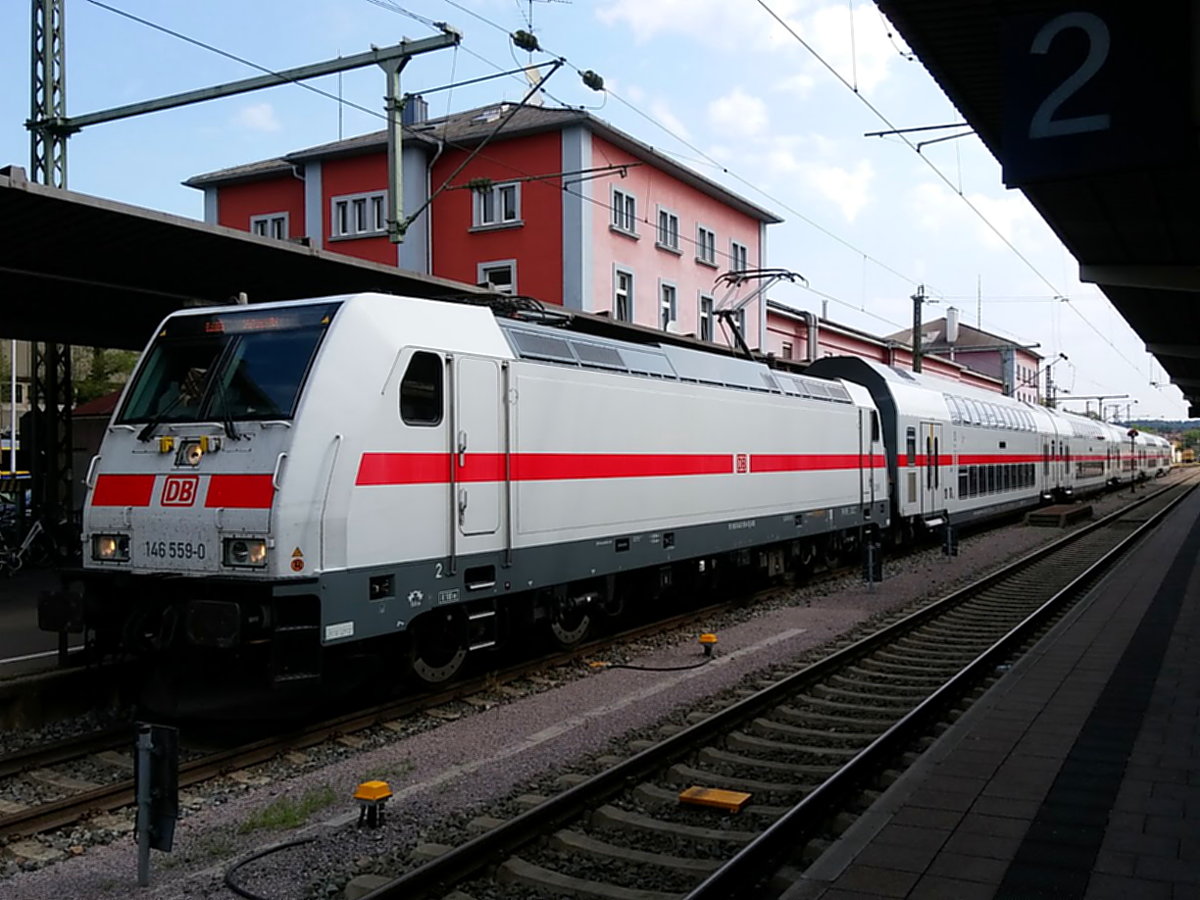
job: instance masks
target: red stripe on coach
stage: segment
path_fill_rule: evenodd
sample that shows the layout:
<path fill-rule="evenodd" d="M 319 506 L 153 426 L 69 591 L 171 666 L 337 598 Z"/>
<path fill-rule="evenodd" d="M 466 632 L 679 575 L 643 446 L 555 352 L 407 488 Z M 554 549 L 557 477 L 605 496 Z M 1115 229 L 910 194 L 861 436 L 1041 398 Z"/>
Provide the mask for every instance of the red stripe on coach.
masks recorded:
<path fill-rule="evenodd" d="M 150 505 L 155 482 L 155 475 L 137 475 L 103 474 L 98 476 L 90 501 L 92 506 L 146 507 Z"/>
<path fill-rule="evenodd" d="M 271 475 L 222 474 L 211 476 L 204 504 L 206 508 L 226 508 L 265 509 L 271 506 L 275 491 Z"/>
<path fill-rule="evenodd" d="M 512 479 L 516 481 L 687 476 L 692 475 L 730 474 L 734 471 L 732 454 L 594 454 L 533 453 L 512 456 Z"/>
<path fill-rule="evenodd" d="M 857 470 L 860 466 L 860 459 L 863 468 L 884 467 L 883 457 L 853 454 L 752 454 L 750 460 L 750 469 L 752 473 L 787 472 L 796 471 Z"/>

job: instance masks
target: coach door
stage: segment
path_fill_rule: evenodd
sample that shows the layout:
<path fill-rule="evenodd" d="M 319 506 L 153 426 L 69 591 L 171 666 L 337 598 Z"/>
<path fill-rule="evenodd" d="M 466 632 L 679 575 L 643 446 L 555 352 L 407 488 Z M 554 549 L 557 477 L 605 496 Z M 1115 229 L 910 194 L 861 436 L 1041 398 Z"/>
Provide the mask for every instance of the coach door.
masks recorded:
<path fill-rule="evenodd" d="M 942 475 L 940 463 L 941 453 L 942 425 L 937 423 L 921 422 L 919 432 L 923 446 L 918 450 L 924 460 L 921 510 L 922 514 L 934 513 L 944 508 L 942 501 Z"/>
<path fill-rule="evenodd" d="M 506 488 L 507 460 L 502 416 L 500 365 L 494 360 L 456 356 L 454 363 L 454 381 L 451 440 L 452 514 L 463 536 L 493 534 L 499 529 Z"/>

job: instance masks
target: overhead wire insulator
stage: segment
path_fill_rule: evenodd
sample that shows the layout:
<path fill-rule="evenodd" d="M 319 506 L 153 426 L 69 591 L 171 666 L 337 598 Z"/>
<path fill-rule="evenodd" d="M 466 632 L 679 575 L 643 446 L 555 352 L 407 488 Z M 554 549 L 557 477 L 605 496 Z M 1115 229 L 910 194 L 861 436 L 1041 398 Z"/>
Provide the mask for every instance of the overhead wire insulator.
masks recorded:
<path fill-rule="evenodd" d="M 484 177 L 470 179 L 465 186 L 470 190 L 482 193 L 492 190 L 493 184 L 492 179 Z"/>
<path fill-rule="evenodd" d="M 581 78 L 585 86 L 595 91 L 599 92 L 604 90 L 604 79 L 597 73 L 589 69 L 581 73 Z"/>
<path fill-rule="evenodd" d="M 541 49 L 537 38 L 533 33 L 523 30 L 518 30 L 510 35 L 515 46 L 519 49 L 529 52 L 539 51 Z"/>

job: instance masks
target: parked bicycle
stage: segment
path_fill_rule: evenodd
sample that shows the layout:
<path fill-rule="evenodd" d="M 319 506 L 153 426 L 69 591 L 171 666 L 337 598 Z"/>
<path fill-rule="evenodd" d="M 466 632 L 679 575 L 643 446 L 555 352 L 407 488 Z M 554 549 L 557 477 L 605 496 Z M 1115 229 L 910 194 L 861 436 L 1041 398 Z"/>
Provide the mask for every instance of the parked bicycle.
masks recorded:
<path fill-rule="evenodd" d="M 12 540 L 0 529 L 0 575 L 12 576 L 27 564 L 35 567 L 66 564 L 76 550 L 67 540 L 68 530 L 72 527 L 66 519 L 53 526 L 47 527 L 43 518 L 36 518 L 19 543 Z"/>

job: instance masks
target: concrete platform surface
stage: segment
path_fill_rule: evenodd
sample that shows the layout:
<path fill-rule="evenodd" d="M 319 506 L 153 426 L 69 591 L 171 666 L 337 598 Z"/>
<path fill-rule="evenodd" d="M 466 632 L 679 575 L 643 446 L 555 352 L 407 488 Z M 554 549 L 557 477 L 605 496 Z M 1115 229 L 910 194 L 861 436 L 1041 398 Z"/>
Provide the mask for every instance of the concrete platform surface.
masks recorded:
<path fill-rule="evenodd" d="M 1185 500 L 1167 519 L 963 716 L 785 893 L 786 900 L 857 900 L 886 897 L 919 900 L 1050 898 L 1197 900 L 1200 889 L 1200 492 Z"/>

